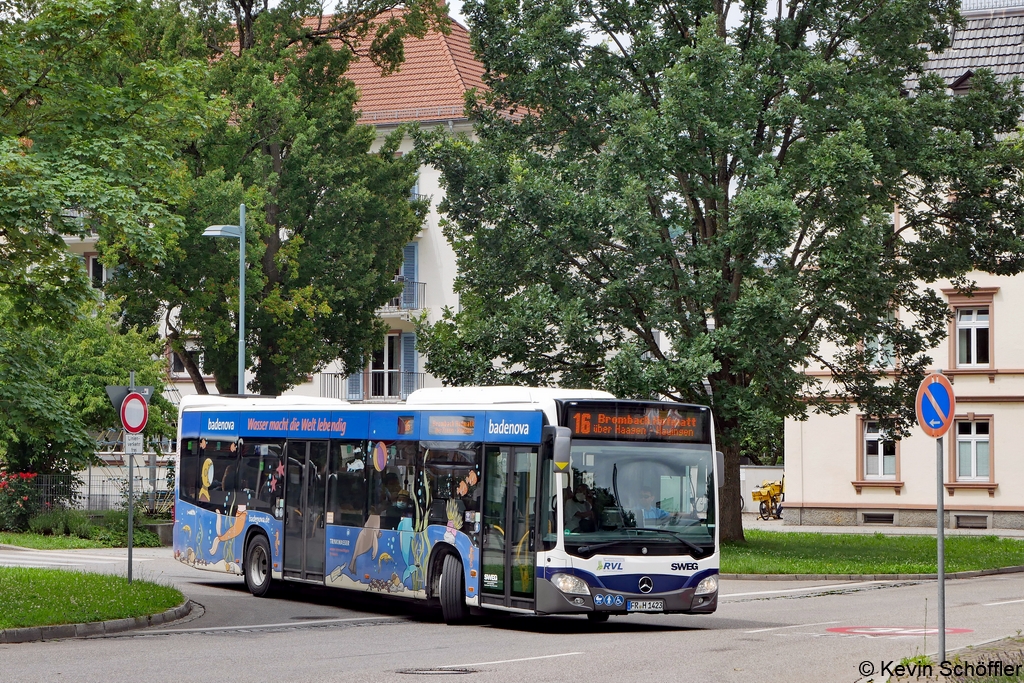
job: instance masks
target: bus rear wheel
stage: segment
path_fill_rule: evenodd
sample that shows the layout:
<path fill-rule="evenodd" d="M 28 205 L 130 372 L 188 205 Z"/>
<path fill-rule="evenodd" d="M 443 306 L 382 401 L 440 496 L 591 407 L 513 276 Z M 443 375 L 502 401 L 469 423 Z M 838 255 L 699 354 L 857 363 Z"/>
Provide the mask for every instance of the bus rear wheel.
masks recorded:
<path fill-rule="evenodd" d="M 468 615 L 468 610 L 465 600 L 465 591 L 463 565 L 459 559 L 453 554 L 448 554 L 444 558 L 440 580 L 440 600 L 444 621 L 448 624 L 457 624 L 465 621 Z"/>
<path fill-rule="evenodd" d="M 245 582 L 252 595 L 259 597 L 265 596 L 269 590 L 271 582 L 270 565 L 270 549 L 268 539 L 263 534 L 257 534 L 252 537 L 247 547 L 245 557 Z"/>

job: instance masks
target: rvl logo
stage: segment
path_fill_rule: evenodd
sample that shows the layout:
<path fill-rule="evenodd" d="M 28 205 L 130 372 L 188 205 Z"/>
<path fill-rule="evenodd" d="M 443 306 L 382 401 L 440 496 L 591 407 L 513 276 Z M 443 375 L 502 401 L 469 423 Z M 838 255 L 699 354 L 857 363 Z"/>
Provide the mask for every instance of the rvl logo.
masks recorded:
<path fill-rule="evenodd" d="M 623 563 L 619 562 L 599 561 L 598 566 L 598 570 L 611 571 L 623 571 Z"/>

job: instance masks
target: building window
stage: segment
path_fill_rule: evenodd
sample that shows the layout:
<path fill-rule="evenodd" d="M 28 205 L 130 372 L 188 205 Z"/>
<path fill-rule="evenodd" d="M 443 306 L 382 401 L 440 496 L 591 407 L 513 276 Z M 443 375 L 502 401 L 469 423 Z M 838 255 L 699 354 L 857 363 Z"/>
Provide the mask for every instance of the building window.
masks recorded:
<path fill-rule="evenodd" d="M 957 432 L 957 452 L 956 461 L 957 481 L 990 481 L 990 422 L 986 420 L 981 421 L 960 421 L 956 423 Z"/>
<path fill-rule="evenodd" d="M 989 370 L 995 366 L 994 320 L 995 316 L 996 298 L 999 293 L 999 287 L 976 287 L 968 293 L 955 289 L 949 288 L 941 290 L 947 299 L 953 314 L 949 320 L 948 367 L 955 370 L 981 373 Z"/>
<path fill-rule="evenodd" d="M 88 264 L 91 286 L 96 289 L 101 289 L 106 279 L 105 269 L 99 257 L 95 255 L 88 257 Z"/>
<path fill-rule="evenodd" d="M 864 425 L 864 479 L 896 479 L 896 442 L 887 436 L 876 421 L 866 421 Z"/>
<path fill-rule="evenodd" d="M 990 362 L 990 307 L 977 307 L 975 308 L 956 308 L 956 331 L 957 367 L 988 366 Z"/>
<path fill-rule="evenodd" d="M 869 367 L 876 369 L 886 369 L 894 367 L 896 359 L 894 345 L 886 333 L 882 332 L 867 340 L 864 345 L 865 357 Z M 884 319 L 887 326 L 892 326 L 897 319 L 894 312 L 886 312 Z"/>

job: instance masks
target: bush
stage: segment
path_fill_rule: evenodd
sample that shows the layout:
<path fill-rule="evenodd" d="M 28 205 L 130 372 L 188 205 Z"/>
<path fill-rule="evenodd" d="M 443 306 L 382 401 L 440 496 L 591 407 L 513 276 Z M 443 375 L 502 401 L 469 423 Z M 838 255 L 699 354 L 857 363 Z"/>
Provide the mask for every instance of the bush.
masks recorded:
<path fill-rule="evenodd" d="M 44 535 L 70 535 L 82 538 L 91 538 L 93 533 L 91 522 L 83 512 L 58 507 L 30 518 L 28 526 L 32 532 Z"/>
<path fill-rule="evenodd" d="M 92 537 L 96 540 L 111 547 L 125 547 L 127 543 L 128 520 L 126 511 L 116 510 L 109 510 L 104 514 L 102 526 Z M 133 518 L 135 528 L 133 532 L 133 547 L 160 547 L 161 543 L 157 534 L 141 527 L 147 522 L 144 516 L 136 514 Z"/>
<path fill-rule="evenodd" d="M 22 531 L 27 528 L 29 520 L 38 509 L 38 496 L 34 481 L 37 476 L 33 473 L 9 473 L 4 469 L 0 469 L 0 530 L 11 531 Z"/>

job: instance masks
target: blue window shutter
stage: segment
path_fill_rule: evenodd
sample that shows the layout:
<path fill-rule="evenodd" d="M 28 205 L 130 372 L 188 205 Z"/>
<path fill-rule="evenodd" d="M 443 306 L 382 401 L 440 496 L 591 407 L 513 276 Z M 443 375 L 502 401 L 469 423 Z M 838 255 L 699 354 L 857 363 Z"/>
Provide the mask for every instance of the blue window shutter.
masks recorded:
<path fill-rule="evenodd" d="M 402 274 L 405 282 L 404 287 L 402 303 L 402 307 L 406 309 L 417 309 L 422 307 L 422 302 L 416 302 L 417 289 L 416 291 L 418 244 L 415 242 L 411 242 L 404 247 L 403 255 L 404 259 L 402 270 Z"/>
<path fill-rule="evenodd" d="M 363 372 L 357 372 L 357 373 L 350 375 L 347 382 L 347 400 L 362 400 L 363 396 Z"/>
<path fill-rule="evenodd" d="M 401 342 L 402 360 L 402 392 L 403 398 L 408 396 L 413 391 L 417 389 L 417 354 L 415 346 L 416 342 L 416 333 L 403 333 Z"/>

